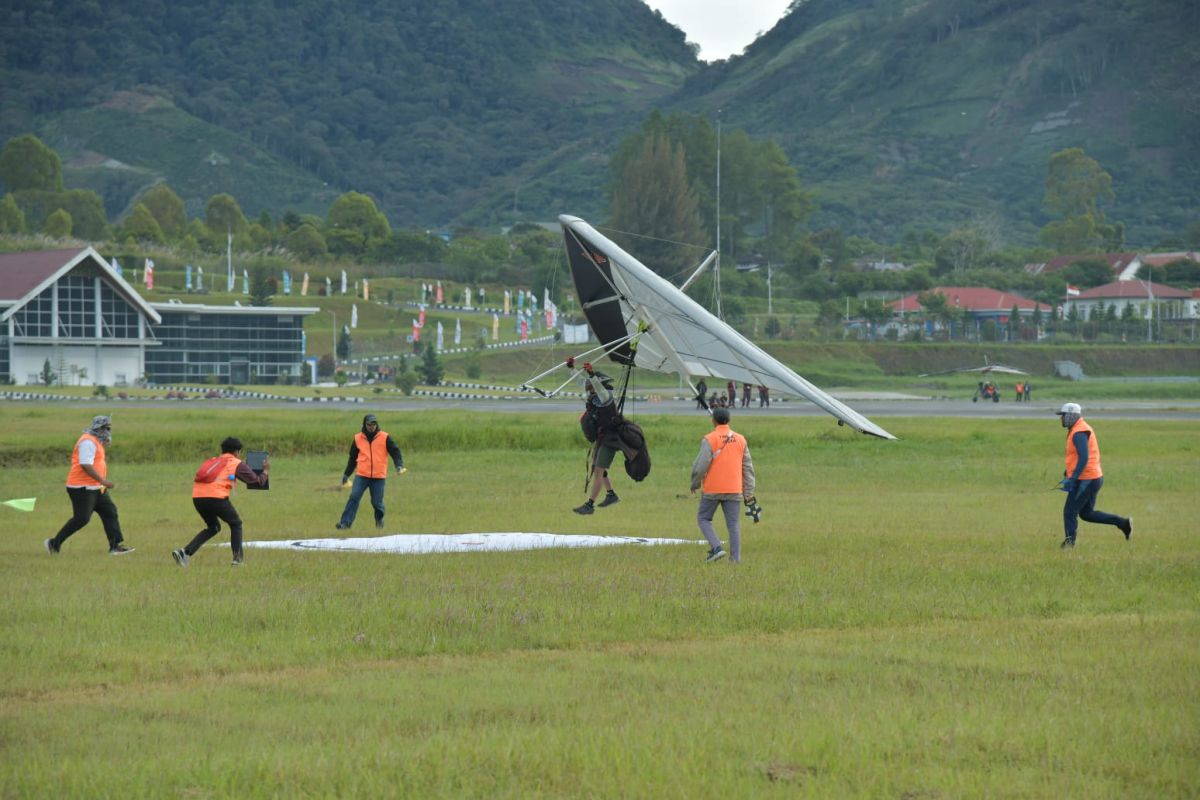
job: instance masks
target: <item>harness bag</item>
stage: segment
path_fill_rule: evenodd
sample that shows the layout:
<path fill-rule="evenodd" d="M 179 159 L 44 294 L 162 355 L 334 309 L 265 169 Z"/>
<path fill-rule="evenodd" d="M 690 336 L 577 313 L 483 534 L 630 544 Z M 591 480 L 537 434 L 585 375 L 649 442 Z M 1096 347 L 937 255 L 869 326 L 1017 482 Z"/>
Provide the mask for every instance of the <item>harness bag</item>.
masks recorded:
<path fill-rule="evenodd" d="M 624 421 L 618 429 L 621 450 L 625 458 L 625 469 L 630 478 L 639 482 L 647 477 L 651 468 L 651 462 L 643 431 L 640 426 L 633 422 Z"/>
<path fill-rule="evenodd" d="M 599 434 L 599 430 L 597 421 L 589 411 L 585 410 L 580 418 L 580 424 L 582 432 L 588 442 L 592 443 L 596 442 Z"/>
<path fill-rule="evenodd" d="M 194 482 L 203 483 L 211 483 L 217 480 L 221 477 L 223 471 L 224 455 L 219 455 L 208 459 L 203 463 L 197 471 L 194 478 Z"/>

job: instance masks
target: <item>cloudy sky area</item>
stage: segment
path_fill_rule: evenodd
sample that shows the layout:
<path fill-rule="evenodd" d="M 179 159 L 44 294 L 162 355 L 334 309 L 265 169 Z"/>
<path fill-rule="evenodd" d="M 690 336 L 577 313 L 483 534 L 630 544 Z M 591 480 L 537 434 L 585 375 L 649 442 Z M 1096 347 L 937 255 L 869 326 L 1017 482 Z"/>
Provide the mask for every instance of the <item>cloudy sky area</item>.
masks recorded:
<path fill-rule="evenodd" d="M 659 10 L 662 16 L 685 33 L 687 40 L 700 45 L 699 57 L 705 61 L 719 60 L 742 52 L 758 35 L 771 29 L 791 4 L 791 0 L 644 0 L 650 7 Z"/>

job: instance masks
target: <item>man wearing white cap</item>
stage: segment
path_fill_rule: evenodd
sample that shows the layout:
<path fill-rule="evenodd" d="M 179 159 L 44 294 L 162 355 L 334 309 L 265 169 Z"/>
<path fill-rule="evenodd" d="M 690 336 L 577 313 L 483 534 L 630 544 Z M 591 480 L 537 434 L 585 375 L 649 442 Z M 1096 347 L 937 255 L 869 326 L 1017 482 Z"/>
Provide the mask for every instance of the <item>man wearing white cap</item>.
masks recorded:
<path fill-rule="evenodd" d="M 66 479 L 66 489 L 72 504 L 72 516 L 54 537 L 44 540 L 45 549 L 52 555 L 58 554 L 68 538 L 88 524 L 93 514 L 100 516 L 108 543 L 109 553 L 113 555 L 123 555 L 135 550 L 124 543 L 117 508 L 108 492 L 115 485 L 107 479 L 106 448 L 111 441 L 111 418 L 107 415 L 97 415 L 78 439 L 72 452 L 71 466 Z"/>
<path fill-rule="evenodd" d="M 1082 417 L 1082 410 L 1079 404 L 1069 402 L 1064 404 L 1057 413 L 1064 428 L 1068 429 L 1065 451 L 1065 468 L 1061 488 L 1068 495 L 1064 504 L 1064 523 L 1065 537 L 1061 545 L 1064 549 L 1074 547 L 1079 518 L 1092 523 L 1112 525 L 1120 529 L 1128 541 L 1132 532 L 1132 519 L 1095 510 L 1096 499 L 1103 484 L 1103 477 L 1098 440 L 1093 429 Z"/>

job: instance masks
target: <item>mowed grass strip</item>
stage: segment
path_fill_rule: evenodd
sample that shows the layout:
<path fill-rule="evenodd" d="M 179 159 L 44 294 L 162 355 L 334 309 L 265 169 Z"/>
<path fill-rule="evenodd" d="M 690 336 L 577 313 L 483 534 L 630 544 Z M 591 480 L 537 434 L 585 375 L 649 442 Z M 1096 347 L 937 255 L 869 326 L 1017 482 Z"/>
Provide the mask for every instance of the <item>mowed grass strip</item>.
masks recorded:
<path fill-rule="evenodd" d="M 70 446 L 93 410 L 5 406 L 1 455 L 20 450 L 22 463 L 0 471 L 0 498 L 39 496 L 34 514 L 4 510 L 0 551 L 0 794 L 17 796 L 540 795 L 1089 796 L 1194 796 L 1200 788 L 1199 550 L 1189 518 L 1198 490 L 1196 428 L 1189 423 L 1098 421 L 1108 479 L 1099 505 L 1137 520 L 1133 542 L 1111 529 L 1084 525 L 1075 552 L 1059 552 L 1061 495 L 1050 490 L 1059 475 L 1063 435 L 1056 422 L 884 419 L 903 440 L 891 444 L 858 436 L 825 420 L 734 417 L 754 451 L 766 516 L 745 528 L 745 565 L 702 565 L 703 546 L 412 556 L 248 550 L 246 568 L 232 570 L 228 549 L 207 545 L 183 571 L 168 556 L 201 526 L 190 504 L 190 475 L 219 438 L 232 433 L 274 451 L 271 492 L 235 494 L 250 539 L 330 536 L 345 496 L 336 486 L 361 410 L 139 411 L 115 431 L 111 476 L 132 556 L 109 558 L 97 519 L 52 559 L 40 547 L 70 513 L 61 485 Z M 568 511 L 582 496 L 583 457 L 574 415 L 472 415 L 425 411 L 380 417 L 405 450 L 408 475 L 388 478 L 388 533 L 518 530 L 698 538 L 686 476 L 706 419 L 641 416 L 655 456 L 652 476 L 636 486 L 616 471 L 621 504 L 584 519 Z M 374 535 L 365 506 L 354 534 Z"/>

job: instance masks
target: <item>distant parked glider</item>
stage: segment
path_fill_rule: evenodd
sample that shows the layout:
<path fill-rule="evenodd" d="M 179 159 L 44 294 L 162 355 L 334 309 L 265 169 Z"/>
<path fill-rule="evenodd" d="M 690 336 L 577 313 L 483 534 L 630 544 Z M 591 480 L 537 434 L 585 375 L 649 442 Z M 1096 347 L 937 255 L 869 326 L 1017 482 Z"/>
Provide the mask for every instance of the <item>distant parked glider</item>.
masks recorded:
<path fill-rule="evenodd" d="M 987 356 L 984 356 L 984 366 L 970 367 L 966 367 L 930 373 L 924 373 L 917 377 L 929 377 L 948 374 L 967 373 L 977 373 L 981 375 L 988 375 L 994 373 L 999 374 L 1022 375 L 1028 375 L 1028 372 L 1009 366 L 998 363 L 994 364 L 990 362 Z"/>

